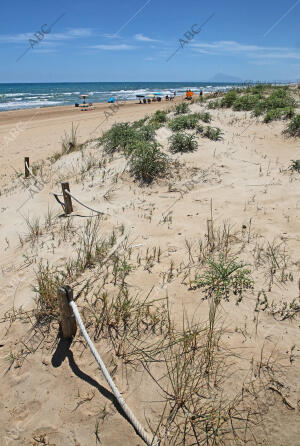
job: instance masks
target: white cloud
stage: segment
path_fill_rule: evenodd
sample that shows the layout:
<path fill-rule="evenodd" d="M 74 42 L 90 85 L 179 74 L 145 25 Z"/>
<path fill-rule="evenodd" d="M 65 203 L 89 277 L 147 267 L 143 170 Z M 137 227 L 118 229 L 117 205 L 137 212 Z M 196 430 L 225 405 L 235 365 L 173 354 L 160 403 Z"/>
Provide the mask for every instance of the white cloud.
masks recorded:
<path fill-rule="evenodd" d="M 110 44 L 112 45 L 106 44 L 100 44 L 98 45 L 94 45 L 89 47 L 89 48 L 96 49 L 111 51 L 126 50 L 131 50 L 135 48 L 135 47 L 130 45 L 124 44 L 115 44 L 117 45 Z"/>
<path fill-rule="evenodd" d="M 106 33 L 101 35 L 103 36 L 102 37 L 110 39 L 116 39 L 114 38 L 119 39 L 122 37 L 116 34 L 112 34 Z"/>
<path fill-rule="evenodd" d="M 50 29 L 50 32 L 46 33 L 49 25 L 45 24 L 41 26 L 39 31 L 41 34 L 43 30 L 45 30 L 44 39 L 50 41 L 63 41 L 92 36 L 93 34 L 92 30 L 88 28 L 73 28 L 69 29 L 62 33 L 53 33 Z M 30 33 L 22 33 L 13 35 L 5 34 L 0 34 L 0 43 L 18 43 L 27 42 L 31 39 L 35 40 L 38 38 L 34 35 L 37 31 Z"/>
<path fill-rule="evenodd" d="M 293 48 L 281 47 L 273 47 L 253 45 L 244 44 L 234 41 L 215 41 L 217 42 L 207 43 L 202 42 L 192 43 L 189 45 L 196 51 L 202 53 L 214 55 L 245 55 L 249 57 L 256 58 L 266 58 L 273 59 L 271 58 L 282 59 L 300 59 L 300 52 L 295 51 Z"/>
<path fill-rule="evenodd" d="M 145 42 L 159 42 L 159 40 L 153 39 L 143 35 L 144 34 L 137 34 L 134 36 L 135 40 Z"/>

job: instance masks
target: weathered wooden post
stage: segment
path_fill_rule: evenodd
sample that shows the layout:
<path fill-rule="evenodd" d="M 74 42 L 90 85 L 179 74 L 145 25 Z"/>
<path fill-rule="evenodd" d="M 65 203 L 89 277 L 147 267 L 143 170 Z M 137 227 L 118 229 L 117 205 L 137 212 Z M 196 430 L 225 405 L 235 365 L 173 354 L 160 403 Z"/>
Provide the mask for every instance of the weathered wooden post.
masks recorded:
<path fill-rule="evenodd" d="M 29 163 L 29 157 L 25 157 L 24 159 L 25 169 L 25 178 L 28 178 L 30 176 Z"/>
<path fill-rule="evenodd" d="M 73 298 L 73 291 L 70 286 L 66 285 L 59 288 L 57 294 L 60 311 L 60 324 L 63 336 L 63 338 L 69 339 L 74 337 L 77 331 L 77 327 L 76 320 L 71 307 L 70 307 L 69 303 Z"/>
<path fill-rule="evenodd" d="M 65 208 L 65 213 L 68 214 L 72 213 L 73 211 L 72 201 L 71 197 L 68 192 L 70 192 L 69 183 L 67 182 L 63 182 L 65 183 L 61 183 L 64 200 Z"/>

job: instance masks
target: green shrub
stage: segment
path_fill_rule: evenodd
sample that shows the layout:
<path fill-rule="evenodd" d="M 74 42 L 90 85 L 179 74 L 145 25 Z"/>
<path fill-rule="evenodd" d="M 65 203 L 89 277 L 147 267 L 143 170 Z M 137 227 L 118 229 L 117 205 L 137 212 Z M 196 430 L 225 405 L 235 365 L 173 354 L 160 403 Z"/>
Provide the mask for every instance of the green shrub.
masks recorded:
<path fill-rule="evenodd" d="M 232 107 L 233 103 L 235 102 L 238 97 L 238 95 L 236 91 L 234 90 L 229 90 L 221 100 L 221 107 L 225 107 L 227 108 Z"/>
<path fill-rule="evenodd" d="M 282 113 L 281 109 L 275 109 L 273 110 L 268 110 L 264 118 L 264 122 L 266 123 L 271 122 L 271 121 L 280 119 L 282 115 Z"/>
<path fill-rule="evenodd" d="M 264 101 L 263 100 L 259 100 L 256 104 L 253 109 L 252 116 L 256 117 L 260 116 L 264 113 L 266 109 L 266 105 Z"/>
<path fill-rule="evenodd" d="M 274 120 L 285 119 L 289 119 L 293 117 L 295 112 L 293 111 L 295 110 L 291 107 L 287 107 L 283 108 L 279 108 L 268 110 L 264 118 L 264 122 L 267 123 Z"/>
<path fill-rule="evenodd" d="M 120 124 L 115 124 L 98 140 L 104 146 L 104 150 L 108 153 L 113 153 L 117 151 L 125 150 L 129 143 L 134 139 L 136 132 L 135 128 L 131 127 L 129 123 L 118 123 Z"/>
<path fill-rule="evenodd" d="M 208 109 L 216 109 L 221 107 L 221 101 L 217 99 L 218 100 L 213 100 L 208 102 Z"/>
<path fill-rule="evenodd" d="M 167 111 L 157 110 L 152 116 L 150 120 L 149 119 L 149 124 L 156 128 L 157 129 L 163 126 L 163 125 L 167 120 L 167 116 L 168 112 Z"/>
<path fill-rule="evenodd" d="M 148 183 L 152 182 L 155 178 L 159 177 L 166 173 L 168 166 L 168 159 L 166 155 L 160 151 L 158 142 L 153 142 L 139 141 L 136 145 L 135 150 L 133 151 L 129 161 L 130 171 L 133 176 L 143 182 Z"/>
<path fill-rule="evenodd" d="M 279 88 L 271 92 L 270 96 L 266 98 L 266 107 L 268 110 L 273 109 L 279 108 L 292 107 L 294 108 L 296 104 L 296 101 L 292 98 L 289 90 L 282 87 Z"/>
<path fill-rule="evenodd" d="M 282 112 L 284 120 L 285 119 L 290 119 L 294 117 L 295 115 L 295 111 L 293 107 L 285 107 Z"/>
<path fill-rule="evenodd" d="M 201 134 L 201 136 L 216 141 L 223 139 L 222 137 L 223 133 L 220 128 L 215 128 L 210 126 L 204 127 L 200 125 L 198 126 L 197 127 L 197 133 Z"/>
<path fill-rule="evenodd" d="M 296 137 L 300 137 L 300 116 L 298 113 L 289 123 L 283 133 L 289 135 L 287 136 Z"/>
<path fill-rule="evenodd" d="M 292 160 L 292 163 L 290 167 L 290 170 L 294 170 L 298 172 L 299 174 L 300 172 L 300 160 Z"/>
<path fill-rule="evenodd" d="M 153 141 L 155 137 L 155 133 L 156 127 L 150 124 L 146 125 L 139 124 L 141 125 L 137 126 L 137 120 L 132 126 L 128 123 L 115 124 L 100 138 L 100 142 L 104 145 L 104 150 L 108 153 L 113 153 L 117 151 L 123 151 L 127 155 L 131 154 L 135 147 L 138 141 Z"/>
<path fill-rule="evenodd" d="M 178 131 L 188 129 L 194 129 L 196 126 L 199 119 L 199 113 L 195 113 L 189 115 L 176 117 L 170 121 L 168 125 L 170 129 L 174 131 Z"/>
<path fill-rule="evenodd" d="M 183 133 L 174 133 L 169 139 L 170 147 L 170 151 L 174 153 L 182 152 L 190 152 L 198 149 L 198 144 L 195 138 L 195 136 L 193 133 L 192 135 Z"/>
<path fill-rule="evenodd" d="M 138 128 L 142 127 L 149 118 L 149 116 L 145 116 L 145 117 L 139 120 L 133 122 L 131 125 L 132 128 Z"/>
<path fill-rule="evenodd" d="M 203 112 L 205 113 L 200 113 L 199 116 L 200 120 L 206 123 L 210 123 L 212 119 L 212 117 L 210 113 L 208 112 Z"/>
<path fill-rule="evenodd" d="M 258 99 L 256 95 L 253 95 L 247 94 L 237 98 L 235 102 L 233 104 L 233 110 L 238 111 L 249 111 L 254 109 L 258 102 L 259 97 Z"/>
<path fill-rule="evenodd" d="M 141 127 L 138 130 L 135 135 L 135 139 L 140 140 L 150 141 L 154 140 L 155 136 L 155 130 L 156 132 L 155 126 L 154 126 L 149 123 L 148 125 L 145 125 Z"/>
<path fill-rule="evenodd" d="M 190 111 L 189 104 L 185 102 L 184 102 L 177 104 L 175 107 L 175 115 L 184 114 L 188 113 Z"/>
<path fill-rule="evenodd" d="M 152 118 L 153 118 L 153 120 L 163 123 L 167 121 L 167 113 L 166 111 L 158 110 L 154 113 L 154 114 Z"/>

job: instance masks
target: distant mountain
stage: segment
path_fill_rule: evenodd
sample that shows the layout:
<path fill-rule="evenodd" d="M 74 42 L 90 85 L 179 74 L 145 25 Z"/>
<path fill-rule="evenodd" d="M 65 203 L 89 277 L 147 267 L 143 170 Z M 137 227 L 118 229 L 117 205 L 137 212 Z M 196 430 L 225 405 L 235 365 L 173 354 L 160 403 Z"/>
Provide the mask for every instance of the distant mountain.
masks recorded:
<path fill-rule="evenodd" d="M 215 82 L 242 82 L 244 81 L 240 78 L 222 73 L 218 73 L 210 79 L 210 81 Z"/>

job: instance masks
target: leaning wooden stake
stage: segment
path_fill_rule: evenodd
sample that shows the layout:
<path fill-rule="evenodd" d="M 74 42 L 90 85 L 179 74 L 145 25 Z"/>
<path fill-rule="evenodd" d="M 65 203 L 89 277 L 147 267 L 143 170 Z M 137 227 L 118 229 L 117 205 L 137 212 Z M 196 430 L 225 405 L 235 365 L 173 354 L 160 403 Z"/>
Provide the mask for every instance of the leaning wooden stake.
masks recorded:
<path fill-rule="evenodd" d="M 64 200 L 65 208 L 65 213 L 68 214 L 72 213 L 73 211 L 72 201 L 71 196 L 66 192 L 70 192 L 69 183 L 67 182 L 63 182 L 65 183 L 61 183 Z"/>
<path fill-rule="evenodd" d="M 28 178 L 30 176 L 29 163 L 29 157 L 25 157 L 24 159 L 25 169 L 25 178 Z"/>
<path fill-rule="evenodd" d="M 73 291 L 71 287 L 67 286 L 63 286 L 58 289 L 57 295 L 60 311 L 60 324 L 62 332 L 64 338 L 69 339 L 75 336 L 77 330 L 77 326 L 75 317 L 69 303 L 73 298 Z"/>

